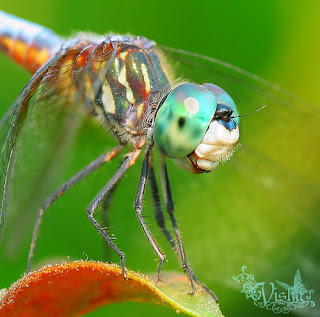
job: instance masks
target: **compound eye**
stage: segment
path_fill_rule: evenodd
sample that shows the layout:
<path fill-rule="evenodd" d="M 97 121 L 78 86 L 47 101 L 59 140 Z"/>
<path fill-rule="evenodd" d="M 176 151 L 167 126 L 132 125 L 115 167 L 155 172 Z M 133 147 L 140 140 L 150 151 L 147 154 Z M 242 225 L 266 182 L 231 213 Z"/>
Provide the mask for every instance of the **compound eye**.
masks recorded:
<path fill-rule="evenodd" d="M 186 83 L 173 88 L 161 106 L 156 116 L 153 135 L 155 143 L 162 153 L 171 158 L 181 158 L 186 156 L 193 152 L 200 143 L 205 133 L 216 110 L 217 103 L 215 98 L 211 92 L 206 88 L 200 85 L 190 83 Z"/>

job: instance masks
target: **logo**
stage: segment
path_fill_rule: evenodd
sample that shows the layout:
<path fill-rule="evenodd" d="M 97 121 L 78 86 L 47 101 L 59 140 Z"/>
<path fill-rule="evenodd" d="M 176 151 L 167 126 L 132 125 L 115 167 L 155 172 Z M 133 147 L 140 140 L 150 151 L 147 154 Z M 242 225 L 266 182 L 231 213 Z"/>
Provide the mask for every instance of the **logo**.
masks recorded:
<path fill-rule="evenodd" d="M 240 293 L 244 293 L 248 299 L 251 298 L 256 306 L 269 310 L 275 313 L 288 313 L 293 310 L 307 306 L 314 307 L 315 303 L 311 300 L 311 296 L 314 291 L 313 289 L 309 290 L 306 289 L 301 280 L 301 276 L 299 268 L 296 272 L 292 286 L 286 283 L 280 281 L 276 281 L 277 285 L 271 282 L 267 286 L 265 282 L 256 282 L 254 276 L 245 272 L 248 267 L 244 266 L 242 268 L 242 273 L 237 276 L 234 275 L 232 278 L 239 283 L 243 281 L 243 287 Z"/>

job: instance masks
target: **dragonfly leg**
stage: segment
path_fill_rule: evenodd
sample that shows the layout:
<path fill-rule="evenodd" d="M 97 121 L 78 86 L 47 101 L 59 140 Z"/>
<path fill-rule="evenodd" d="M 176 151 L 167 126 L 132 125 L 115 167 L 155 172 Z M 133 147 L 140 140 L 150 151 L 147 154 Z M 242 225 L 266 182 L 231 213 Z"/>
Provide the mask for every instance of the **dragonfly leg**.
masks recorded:
<path fill-rule="evenodd" d="M 110 221 L 109 217 L 110 213 L 109 210 L 111 203 L 115 190 L 119 183 L 119 181 L 109 192 L 101 204 L 102 214 L 102 218 L 101 218 L 104 229 L 110 227 Z M 108 244 L 104 239 L 103 242 L 103 261 L 108 262 L 112 261 L 111 260 L 111 252 L 110 248 Z"/>
<path fill-rule="evenodd" d="M 143 163 L 142 170 L 138 187 L 134 205 L 137 216 L 140 223 L 151 245 L 157 254 L 160 259 L 160 263 L 158 267 L 158 280 L 161 280 L 161 270 L 162 266 L 165 261 L 166 257 L 160 250 L 157 244 L 145 222 L 142 215 L 143 203 L 143 197 L 147 180 L 148 175 L 149 161 L 149 155 L 152 148 L 153 144 L 147 144 L 146 151 Z"/>
<path fill-rule="evenodd" d="M 141 151 L 140 148 L 137 148 L 127 156 L 115 174 L 91 202 L 87 209 L 87 215 L 89 219 L 94 226 L 100 234 L 110 246 L 118 255 L 120 258 L 124 277 L 127 278 L 125 267 L 125 257 L 124 253 L 120 251 L 109 236 L 107 232 L 102 228 L 96 220 L 93 215 L 100 202 L 104 199 L 121 178 L 124 174 L 136 161 Z"/>
<path fill-rule="evenodd" d="M 173 247 L 179 254 L 183 265 L 183 268 L 186 273 L 191 281 L 193 280 L 212 296 L 217 303 L 218 301 L 217 296 L 204 284 L 199 280 L 193 271 L 188 262 L 186 257 L 181 235 L 174 214 L 174 205 L 172 197 L 171 189 L 165 161 L 165 157 L 161 157 L 160 164 L 161 182 L 164 194 L 164 198 L 167 206 L 167 211 L 169 215 L 177 240 L 178 246 L 176 244 L 173 239 L 168 239 L 168 236 L 165 234 L 167 238 Z M 193 289 L 194 294 L 194 290 L 193 283 L 191 282 Z"/>
<path fill-rule="evenodd" d="M 32 263 L 34 255 L 35 248 L 40 226 L 43 214 L 61 195 L 67 191 L 77 183 L 90 174 L 94 171 L 104 163 L 109 161 L 118 155 L 122 149 L 123 149 L 124 145 L 120 144 L 110 151 L 100 156 L 85 167 L 58 188 L 46 199 L 41 208 L 38 214 L 34 229 L 28 258 L 27 273 L 31 271 Z"/>
<path fill-rule="evenodd" d="M 166 227 L 163 213 L 160 200 L 158 188 L 155 175 L 153 166 L 152 165 L 152 160 L 150 160 L 149 171 L 148 179 L 149 177 L 151 191 L 153 202 L 155 214 L 155 218 L 158 225 L 167 239 L 170 243 L 173 248 L 180 256 L 180 258 L 182 258 L 181 253 L 182 253 L 179 249 L 172 236 Z M 187 274 L 191 284 L 191 288 L 192 288 L 191 294 L 194 294 L 195 292 L 194 280 L 192 275 L 187 268 L 187 266 L 183 266 L 185 273 Z"/>

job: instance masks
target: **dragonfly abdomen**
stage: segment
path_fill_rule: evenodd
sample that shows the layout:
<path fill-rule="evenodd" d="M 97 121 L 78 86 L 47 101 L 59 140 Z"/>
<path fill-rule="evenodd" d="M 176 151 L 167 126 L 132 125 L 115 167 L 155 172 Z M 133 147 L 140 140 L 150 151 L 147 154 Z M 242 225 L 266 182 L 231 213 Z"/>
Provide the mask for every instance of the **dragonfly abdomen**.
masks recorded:
<path fill-rule="evenodd" d="M 33 73 L 57 52 L 62 43 L 62 39 L 51 30 L 28 21 L 21 19 L 9 14 L 0 11 L 0 49 L 9 56 L 17 63 Z"/>

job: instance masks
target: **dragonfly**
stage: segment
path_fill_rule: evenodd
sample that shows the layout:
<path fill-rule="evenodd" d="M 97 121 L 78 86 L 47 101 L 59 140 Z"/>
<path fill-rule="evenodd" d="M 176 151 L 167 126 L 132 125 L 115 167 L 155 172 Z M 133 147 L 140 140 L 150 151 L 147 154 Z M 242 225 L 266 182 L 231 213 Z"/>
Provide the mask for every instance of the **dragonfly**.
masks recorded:
<path fill-rule="evenodd" d="M 27 270 L 30 272 L 40 224 L 44 211 L 60 196 L 86 176 L 103 164 L 115 158 L 128 142 L 132 148 L 115 174 L 92 201 L 87 209 L 87 215 L 92 224 L 120 258 L 124 277 L 127 278 L 125 266 L 125 256 L 111 239 L 108 233 L 96 219 L 94 213 L 98 206 L 110 193 L 127 170 L 135 163 L 144 145 L 145 149 L 142 170 L 134 205 L 137 217 L 145 234 L 160 260 L 157 279 L 161 279 L 161 268 L 166 258 L 153 237 L 142 215 L 144 193 L 148 177 L 156 210 L 156 221 L 173 247 L 180 256 L 183 267 L 190 280 L 194 294 L 194 281 L 209 291 L 195 276 L 186 258 L 181 236 L 173 211 L 173 204 L 165 158 L 171 158 L 185 170 L 195 173 L 211 172 L 221 161 L 227 160 L 232 153 L 233 145 L 239 140 L 239 116 L 234 101 L 223 89 L 213 84 L 205 83 L 201 85 L 187 82 L 175 83 L 169 77 L 155 49 L 156 43 L 143 37 L 133 37 L 119 36 L 92 38 L 85 36 L 65 41 L 47 29 L 16 18 L 5 13 L 1 13 L 0 37 L 2 49 L 16 61 L 34 74 L 9 111 L 10 123 L 2 145 L 3 162 L 1 220 L 3 224 L 10 179 L 20 136 L 24 129 L 24 121 L 31 112 L 36 116 L 36 108 L 50 105 L 53 100 L 68 111 L 83 112 L 95 118 L 110 132 L 115 136 L 119 144 L 115 148 L 100 156 L 63 184 L 46 199 L 39 212 L 32 239 Z M 152 152 L 154 145 L 160 150 L 162 159 L 160 166 L 167 208 L 176 237 L 176 243 L 164 224 L 164 217 L 159 202 L 159 193 L 152 162 Z M 216 296 L 210 291 L 216 300 Z"/>
<path fill-rule="evenodd" d="M 187 259 L 179 228 L 176 220 L 166 160 L 172 160 L 183 169 L 196 174 L 210 172 L 224 162 L 229 160 L 239 141 L 239 115 L 236 105 L 247 112 L 254 110 L 265 104 L 277 106 L 264 114 L 266 122 L 273 122 L 275 117 L 285 117 L 289 105 L 293 105 L 293 110 L 306 116 L 314 115 L 313 107 L 301 108 L 301 104 L 296 98 L 270 83 L 241 69 L 212 58 L 159 45 L 143 37 L 86 35 L 82 33 L 70 40 L 64 40 L 52 31 L 43 27 L 1 12 L 0 17 L 0 46 L 2 51 L 33 74 L 31 78 L 1 121 L 1 209 L 0 214 L 1 236 L 4 235 L 6 216 L 14 209 L 32 209 L 38 212 L 29 254 L 27 271 L 31 270 L 39 229 L 44 212 L 62 195 L 87 176 L 119 155 L 128 144 L 130 148 L 118 170 L 91 202 L 87 209 L 88 219 L 120 258 L 124 277 L 126 277 L 125 255 L 112 240 L 107 231 L 95 218 L 95 212 L 100 203 L 111 196 L 119 181 L 130 167 L 134 165 L 144 148 L 144 157 L 134 205 L 137 217 L 147 238 L 160 260 L 157 279 L 161 279 L 161 269 L 166 259 L 145 222 L 142 213 L 145 188 L 149 184 L 154 205 L 156 222 L 179 257 L 183 268 L 191 283 L 191 295 L 195 290 L 194 284 L 199 284 L 217 300 L 216 295 L 196 277 Z M 92 119 L 115 137 L 119 144 L 90 163 L 60 186 L 37 207 L 30 202 L 39 181 L 44 181 L 51 177 L 55 162 L 68 146 L 79 128 L 83 117 Z M 153 152 L 156 147 L 159 151 L 159 171 L 164 202 L 174 233 L 175 239 L 166 226 L 153 161 Z M 285 139 L 290 138 L 294 130 L 288 131 L 284 125 L 277 125 L 269 137 L 280 135 Z M 309 125 L 299 132 L 296 141 L 301 143 L 312 133 L 315 126 Z M 31 186 L 21 188 L 20 179 L 27 180 Z M 285 121 L 290 127 L 294 126 L 296 116 Z M 258 153 L 265 144 L 254 145 Z M 30 168 L 26 172 L 23 165 L 26 160 Z M 268 153 L 270 161 L 274 160 L 274 153 Z M 245 174 L 255 173 L 246 169 Z M 250 143 L 246 150 L 250 153 Z M 242 142 L 247 140 L 245 133 Z"/>

